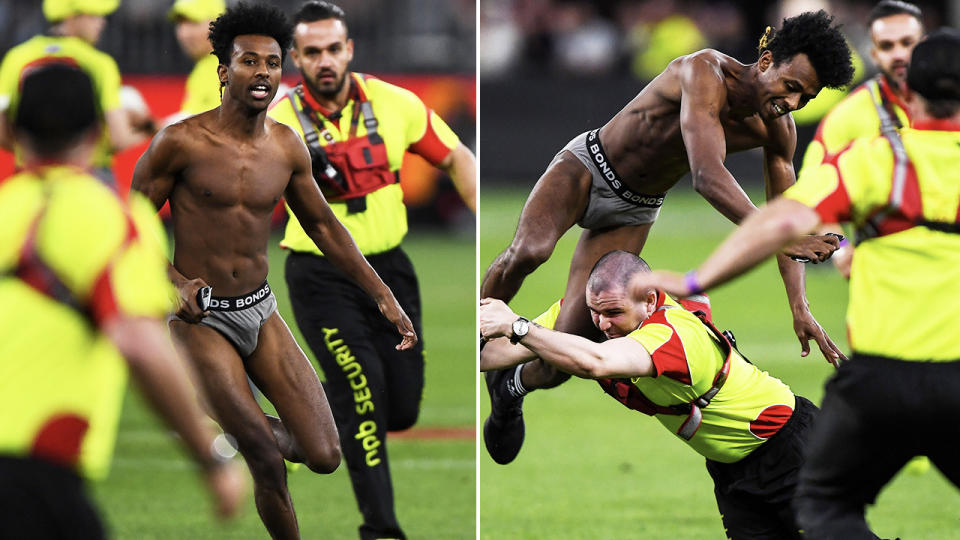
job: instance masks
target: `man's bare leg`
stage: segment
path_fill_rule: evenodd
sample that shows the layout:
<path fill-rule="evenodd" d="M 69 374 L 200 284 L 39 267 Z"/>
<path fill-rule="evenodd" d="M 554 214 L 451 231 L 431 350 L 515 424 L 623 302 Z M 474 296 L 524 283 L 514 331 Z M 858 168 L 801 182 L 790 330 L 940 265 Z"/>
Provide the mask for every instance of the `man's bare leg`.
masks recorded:
<path fill-rule="evenodd" d="M 288 460 L 302 462 L 313 471 L 322 474 L 332 473 L 339 465 L 341 456 L 337 429 L 326 397 L 316 372 L 296 342 L 279 314 L 275 312 L 261 328 L 257 350 L 247 359 L 247 371 L 256 384 L 275 407 L 281 420 L 268 419 L 280 449 Z"/>
<path fill-rule="evenodd" d="M 234 348 L 221 334 L 211 328 L 174 320 L 170 324 L 171 332 L 180 349 L 186 351 L 197 375 L 199 384 L 216 418 L 224 430 L 235 438 L 253 478 L 255 501 L 261 519 L 271 536 L 276 539 L 299 539 L 299 531 L 296 516 L 286 483 L 286 471 L 281 453 L 267 419 L 251 392 L 242 360 Z"/>
<path fill-rule="evenodd" d="M 592 178 L 590 171 L 570 151 L 563 151 L 552 161 L 531 192 L 522 211 L 515 236 L 510 246 L 492 262 L 482 281 L 480 292 L 481 297 L 490 297 L 509 302 L 519 289 L 524 279 L 550 257 L 560 237 L 575 224 L 585 211 L 588 203 Z"/>

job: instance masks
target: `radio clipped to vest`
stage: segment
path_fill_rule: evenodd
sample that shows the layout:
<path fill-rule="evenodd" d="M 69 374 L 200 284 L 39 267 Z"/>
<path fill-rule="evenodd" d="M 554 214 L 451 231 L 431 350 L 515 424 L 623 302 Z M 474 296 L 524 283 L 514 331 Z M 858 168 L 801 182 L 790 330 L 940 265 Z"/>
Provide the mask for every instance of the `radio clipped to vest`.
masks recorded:
<path fill-rule="evenodd" d="M 399 181 L 398 174 L 391 171 L 384 141 L 377 131 L 379 123 L 368 100 L 356 98 L 349 133 L 344 141 L 336 141 L 324 130 L 326 144 L 320 144 L 321 137 L 311 116 L 316 114 L 305 102 L 302 85 L 288 91 L 288 97 L 297 114 L 312 161 L 313 175 L 325 197 L 331 201 L 346 202 L 349 214 L 366 211 L 366 195 L 388 185 Z M 361 113 L 367 133 L 361 137 L 355 136 Z"/>

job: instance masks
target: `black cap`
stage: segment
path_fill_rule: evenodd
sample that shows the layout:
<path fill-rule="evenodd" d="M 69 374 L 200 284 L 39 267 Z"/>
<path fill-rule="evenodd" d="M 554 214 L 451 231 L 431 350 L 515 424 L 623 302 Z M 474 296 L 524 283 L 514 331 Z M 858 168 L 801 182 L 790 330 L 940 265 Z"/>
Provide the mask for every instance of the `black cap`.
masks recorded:
<path fill-rule="evenodd" d="M 929 101 L 960 101 L 960 32 L 950 28 L 944 28 L 930 34 L 913 49 L 907 77 L 907 83 L 910 89 L 918 93 Z"/>
<path fill-rule="evenodd" d="M 53 62 L 39 66 L 30 66 L 22 75 L 20 97 L 13 120 L 14 128 L 33 138 L 38 150 L 44 153 L 53 153 L 63 149 L 98 123 L 99 115 L 96 98 L 91 79 L 85 72 L 69 64 Z"/>

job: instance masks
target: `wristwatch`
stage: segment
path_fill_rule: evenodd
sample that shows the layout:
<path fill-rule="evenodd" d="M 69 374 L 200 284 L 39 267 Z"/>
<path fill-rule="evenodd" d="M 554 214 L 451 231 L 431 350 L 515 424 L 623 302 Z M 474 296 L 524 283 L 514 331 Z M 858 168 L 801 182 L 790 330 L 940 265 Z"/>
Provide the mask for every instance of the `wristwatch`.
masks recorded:
<path fill-rule="evenodd" d="M 512 325 L 512 334 L 510 338 L 510 343 L 516 344 L 520 342 L 527 334 L 529 330 L 529 320 L 523 317 L 519 317 Z"/>

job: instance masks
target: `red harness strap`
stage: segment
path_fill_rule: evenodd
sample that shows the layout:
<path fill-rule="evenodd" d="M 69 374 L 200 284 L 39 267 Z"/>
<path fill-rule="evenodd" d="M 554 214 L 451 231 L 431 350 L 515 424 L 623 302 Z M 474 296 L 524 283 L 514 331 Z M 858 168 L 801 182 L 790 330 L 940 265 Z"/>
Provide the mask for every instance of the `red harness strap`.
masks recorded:
<path fill-rule="evenodd" d="M 95 279 L 88 298 L 79 297 L 60 279 L 55 270 L 41 258 L 36 246 L 38 230 L 45 212 L 40 211 L 29 227 L 16 264 L 9 273 L 15 276 L 28 286 L 57 302 L 64 304 L 72 308 L 96 326 L 118 310 L 110 281 L 113 265 L 112 260 Z M 137 230 L 130 215 L 126 213 L 126 236 L 119 249 L 118 254 L 137 238 Z"/>
<path fill-rule="evenodd" d="M 667 406 L 657 404 L 652 401 L 628 379 L 617 379 L 607 378 L 597 379 L 598 383 L 606 393 L 628 408 L 652 416 L 657 414 L 676 415 L 687 415 L 686 419 L 677 431 L 678 435 L 685 440 L 690 440 L 694 435 L 702 423 L 702 408 L 706 407 L 720 390 L 728 377 L 733 353 L 733 347 L 724 335 L 707 318 L 704 312 L 698 310 L 695 314 L 717 339 L 719 347 L 725 358 L 723 365 L 716 375 L 711 388 L 691 402 Z M 664 309 L 673 306 L 663 306 Z"/>

